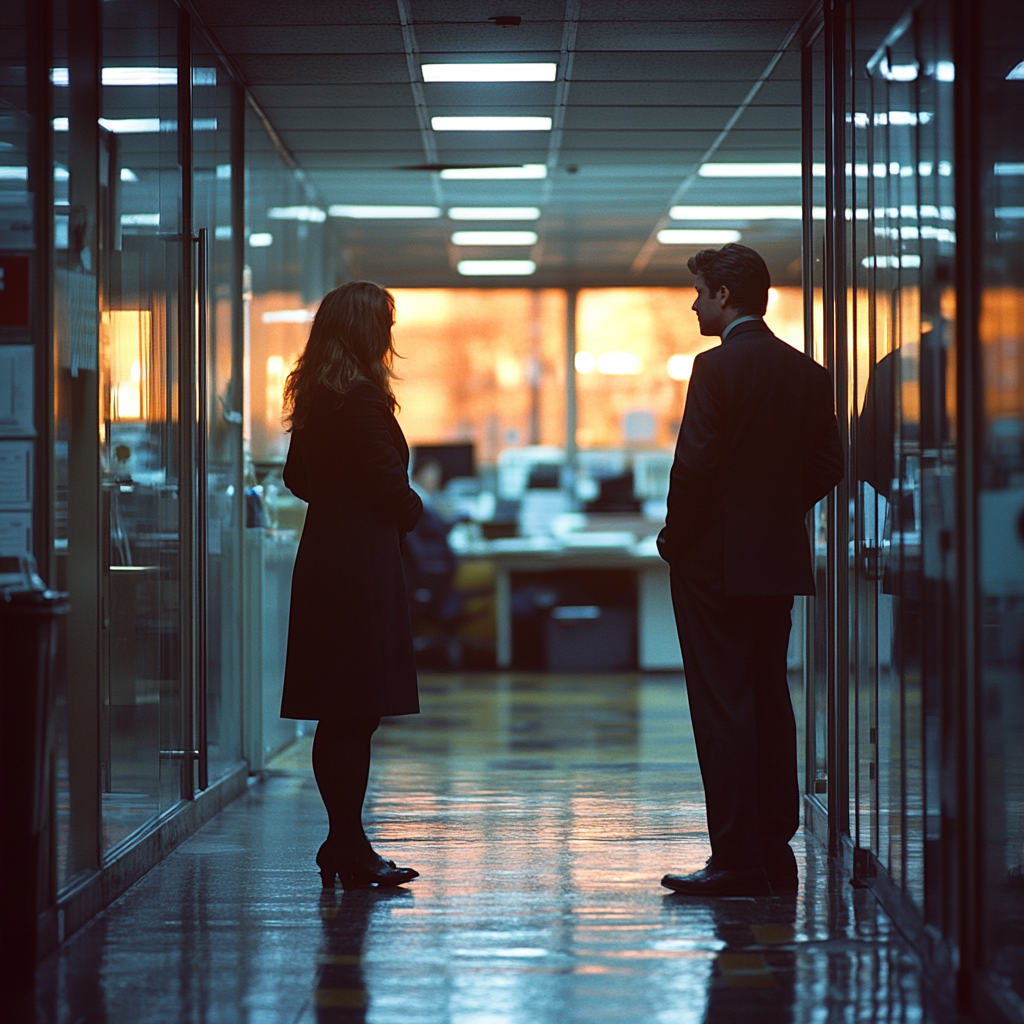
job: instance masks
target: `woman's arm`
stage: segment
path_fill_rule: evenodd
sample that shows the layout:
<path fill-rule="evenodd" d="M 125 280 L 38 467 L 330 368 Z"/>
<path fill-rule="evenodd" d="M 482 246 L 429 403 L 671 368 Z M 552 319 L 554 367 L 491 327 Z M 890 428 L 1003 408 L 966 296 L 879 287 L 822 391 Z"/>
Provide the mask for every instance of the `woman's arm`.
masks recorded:
<path fill-rule="evenodd" d="M 306 502 L 310 500 L 309 495 L 308 476 L 301 456 L 300 445 L 297 439 L 297 433 L 293 432 L 290 441 L 287 459 L 283 472 L 284 483 L 295 496 Z"/>
<path fill-rule="evenodd" d="M 389 427 L 392 416 L 383 395 L 371 384 L 356 384 L 344 400 L 343 413 L 349 427 L 349 454 L 366 479 L 370 502 L 383 516 L 395 522 L 401 532 L 408 533 L 415 526 L 422 512 L 422 502 L 410 486 L 406 468 L 392 437 Z"/>

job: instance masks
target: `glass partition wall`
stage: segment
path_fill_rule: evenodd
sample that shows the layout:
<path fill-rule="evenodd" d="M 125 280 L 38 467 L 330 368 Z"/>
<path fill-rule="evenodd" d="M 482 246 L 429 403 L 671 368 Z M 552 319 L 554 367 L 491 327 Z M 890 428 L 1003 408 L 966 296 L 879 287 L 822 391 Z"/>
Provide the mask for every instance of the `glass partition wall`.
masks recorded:
<path fill-rule="evenodd" d="M 978 67 L 972 83 L 976 110 L 983 112 L 967 145 L 973 154 L 978 224 L 973 238 L 979 286 L 974 296 L 980 354 L 976 387 L 980 398 L 976 428 L 980 596 L 978 700 L 981 762 L 985 766 L 984 785 L 977 799 L 983 820 L 976 866 L 983 888 L 977 956 L 994 1000 L 1020 1011 L 1024 1004 L 1024 389 L 1024 143 L 1019 112 L 1024 101 L 1024 13 L 1018 3 L 989 0 L 976 13 L 969 42 L 973 45 Z"/>
<path fill-rule="evenodd" d="M 241 599 L 242 485 L 240 271 L 232 241 L 234 183 L 241 175 L 243 154 L 232 131 L 237 89 L 224 67 L 172 0 L 113 0 L 94 6 L 55 0 L 51 82 L 54 198 L 52 211 L 53 399 L 53 545 L 38 558 L 51 586 L 70 591 L 73 611 L 61 628 L 57 681 L 56 880 L 59 892 L 110 862 L 220 779 L 245 776 L 241 756 Z"/>
<path fill-rule="evenodd" d="M 970 6 L 930 0 L 899 11 L 877 0 L 824 5 L 820 35 L 804 40 L 805 317 L 812 354 L 831 369 L 848 454 L 846 483 L 813 518 L 819 571 L 806 660 L 812 671 L 813 718 L 808 720 L 808 822 L 851 871 L 855 885 L 872 886 L 936 972 L 937 987 L 986 1020 L 1024 1020 L 1022 748 L 1022 602 L 1024 575 L 1020 369 L 1024 341 L 1022 243 L 1024 155 L 1018 112 L 1024 96 L 1024 20 L 1017 5 L 992 0 Z M 816 190 L 814 163 L 824 162 L 824 195 Z M 822 321 L 816 326 L 820 281 Z"/>
<path fill-rule="evenodd" d="M 805 166 L 805 215 L 806 319 L 813 338 L 812 353 L 833 371 L 838 415 L 848 452 L 846 481 L 812 517 L 819 568 L 810 664 L 814 666 L 814 722 L 808 724 L 811 811 L 826 791 L 830 852 L 850 861 L 855 879 L 888 893 L 889 903 L 948 938 L 934 951 L 939 960 L 952 958 L 956 925 L 955 793 L 957 624 L 956 614 L 957 396 L 956 207 L 954 192 L 954 70 L 949 7 L 940 1 L 917 6 L 905 14 L 873 0 L 857 0 L 823 11 L 822 33 L 804 47 L 805 164 L 825 158 L 822 213 L 812 175 Z M 822 268 L 822 327 L 815 324 L 819 264 Z M 821 830 L 824 818 L 811 813 L 810 822 Z"/>

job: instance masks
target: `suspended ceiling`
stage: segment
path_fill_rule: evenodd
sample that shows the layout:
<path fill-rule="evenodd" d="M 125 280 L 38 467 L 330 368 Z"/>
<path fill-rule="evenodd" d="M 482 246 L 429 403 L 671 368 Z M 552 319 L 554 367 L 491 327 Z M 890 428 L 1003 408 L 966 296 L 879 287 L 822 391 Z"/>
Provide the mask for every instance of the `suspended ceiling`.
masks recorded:
<path fill-rule="evenodd" d="M 778 283 L 795 283 L 799 278 L 800 224 L 798 219 L 668 220 L 670 206 L 799 205 L 800 178 L 702 178 L 701 163 L 800 162 L 799 44 L 780 52 L 807 8 L 807 0 L 698 0 L 685 4 L 668 0 L 515 0 L 494 4 L 464 0 L 303 0 L 196 0 L 195 7 L 220 45 L 230 55 L 304 176 L 304 201 L 326 211 L 334 204 L 437 206 L 443 215 L 429 220 L 358 220 L 330 217 L 323 227 L 343 273 L 392 285 L 690 285 L 684 263 L 699 245 L 663 245 L 654 240 L 659 227 L 733 229 L 765 255 Z M 422 63 L 556 62 L 557 81 L 521 83 L 424 83 Z M 281 161 L 256 118 L 250 118 L 251 228 L 269 230 L 264 211 L 282 201 L 274 190 Z M 445 115 L 538 115 L 553 118 L 552 131 L 433 131 L 430 118 Z M 500 166 L 541 163 L 549 169 L 544 180 L 452 181 L 423 166 Z M 464 278 L 455 269 L 461 259 L 533 259 L 538 270 L 529 278 Z M 533 223 L 453 222 L 446 211 L 467 206 L 535 206 L 542 215 Z M 450 240 L 455 229 L 532 229 L 539 238 L 533 246 L 456 246 Z M 501 28 L 489 19 L 502 14 L 521 17 L 518 27 Z M 747 107 L 743 102 L 759 79 L 763 83 Z"/>

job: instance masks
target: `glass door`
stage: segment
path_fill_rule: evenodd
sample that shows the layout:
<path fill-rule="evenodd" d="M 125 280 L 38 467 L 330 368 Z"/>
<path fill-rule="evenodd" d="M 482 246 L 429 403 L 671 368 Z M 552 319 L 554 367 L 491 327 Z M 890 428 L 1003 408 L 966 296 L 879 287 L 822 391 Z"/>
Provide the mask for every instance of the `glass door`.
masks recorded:
<path fill-rule="evenodd" d="M 196 584 L 204 588 L 202 614 L 205 633 L 197 690 L 197 722 L 205 709 L 205 734 L 209 780 L 214 780 L 240 761 L 241 753 L 242 566 L 243 521 L 242 439 L 243 359 L 238 300 L 242 278 L 232 224 L 233 199 L 242 168 L 233 166 L 233 87 L 204 41 L 193 34 L 193 87 L 194 217 L 197 252 L 197 357 L 201 383 L 197 470 L 198 515 L 202 517 L 196 563 L 206 569 Z"/>
<path fill-rule="evenodd" d="M 851 675 L 855 696 L 851 759 L 851 834 L 857 846 L 873 854 L 891 878 L 932 922 L 941 924 L 942 879 L 948 860 L 942 849 L 943 806 L 952 797 L 942 769 L 954 746 L 946 733 L 954 727 L 945 706 L 953 690 L 954 660 L 955 417 L 954 292 L 955 226 L 952 167 L 952 66 L 939 5 L 919 9 L 894 24 L 880 20 L 871 3 L 855 8 L 854 30 L 864 37 L 853 58 L 866 72 L 857 77 L 848 116 L 854 140 L 849 180 L 853 203 L 850 261 L 857 288 L 850 301 L 854 426 L 851 465 L 857 470 L 851 524 Z M 925 907 L 926 891 L 936 906 Z"/>
<path fill-rule="evenodd" d="M 825 74 L 824 33 L 819 34 L 802 49 L 803 187 L 804 218 L 803 229 L 804 320 L 805 352 L 818 362 L 826 366 L 823 296 L 825 264 L 825 242 L 824 219 L 818 215 L 825 203 Z M 805 757 L 805 793 L 812 811 L 811 826 L 823 825 L 827 813 L 828 775 L 830 618 L 829 613 L 828 532 L 829 502 L 827 498 L 812 508 L 808 518 L 814 565 L 816 596 L 805 601 L 806 642 L 804 659 L 806 706 Z"/>
<path fill-rule="evenodd" d="M 180 501 L 181 445 L 179 416 L 180 310 L 182 238 L 182 170 L 179 159 L 176 7 L 158 0 L 111 0 L 103 5 L 103 83 L 100 127 L 101 269 L 100 322 L 100 466 L 102 505 L 104 637 L 101 682 L 102 847 L 106 851 L 181 799 L 183 764 L 191 770 L 193 744 L 183 712 L 182 620 L 181 529 L 190 517 Z"/>

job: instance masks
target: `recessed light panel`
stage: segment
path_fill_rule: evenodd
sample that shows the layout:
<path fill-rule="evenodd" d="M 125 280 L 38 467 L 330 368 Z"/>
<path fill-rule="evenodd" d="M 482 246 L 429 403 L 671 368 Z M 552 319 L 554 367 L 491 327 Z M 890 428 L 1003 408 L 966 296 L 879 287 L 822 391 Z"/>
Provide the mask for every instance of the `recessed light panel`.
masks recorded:
<path fill-rule="evenodd" d="M 453 207 L 448 210 L 449 219 L 456 220 L 485 221 L 533 221 L 540 218 L 541 212 L 538 207 Z"/>
<path fill-rule="evenodd" d="M 704 177 L 718 177 L 731 178 L 790 177 L 799 178 L 801 174 L 801 164 L 777 162 L 769 163 L 750 163 L 707 163 L 702 165 L 699 170 L 699 176 Z"/>
<path fill-rule="evenodd" d="M 322 209 L 314 206 L 291 206 L 287 207 L 272 207 L 267 212 L 268 219 L 302 221 L 312 223 L 323 223 L 326 219 L 326 215 Z"/>
<path fill-rule="evenodd" d="M 657 234 L 657 239 L 661 244 L 720 245 L 741 241 L 741 233 L 735 230 L 721 229 L 662 229 Z"/>
<path fill-rule="evenodd" d="M 448 168 L 440 171 L 440 178 L 448 180 L 506 180 L 529 179 L 543 179 L 547 177 L 547 167 L 543 164 L 529 164 L 520 166 L 500 167 Z"/>
<path fill-rule="evenodd" d="M 360 219 L 435 219 L 440 217 L 442 212 L 439 207 L 429 206 L 394 206 L 372 205 L 333 205 L 328 208 L 329 215 L 333 217 Z"/>
<path fill-rule="evenodd" d="M 551 131 L 553 118 L 545 116 L 433 116 L 431 120 L 431 126 L 436 131 Z"/>
<path fill-rule="evenodd" d="M 531 246 L 537 243 L 538 237 L 534 231 L 455 231 L 450 238 L 453 245 L 475 245 L 490 246 L 494 245 Z"/>
<path fill-rule="evenodd" d="M 451 64 L 422 64 L 423 82 L 534 82 L 555 81 L 558 64 L 546 63 L 473 63 Z"/>
<path fill-rule="evenodd" d="M 802 208 L 798 205 L 757 205 L 735 206 L 712 206 L 673 206 L 670 211 L 670 217 L 674 220 L 696 220 L 703 221 L 726 220 L 739 220 L 802 219 Z"/>
<path fill-rule="evenodd" d="M 457 267 L 458 273 L 465 276 L 529 276 L 536 272 L 536 263 L 531 260 L 463 260 L 458 262 Z"/>

